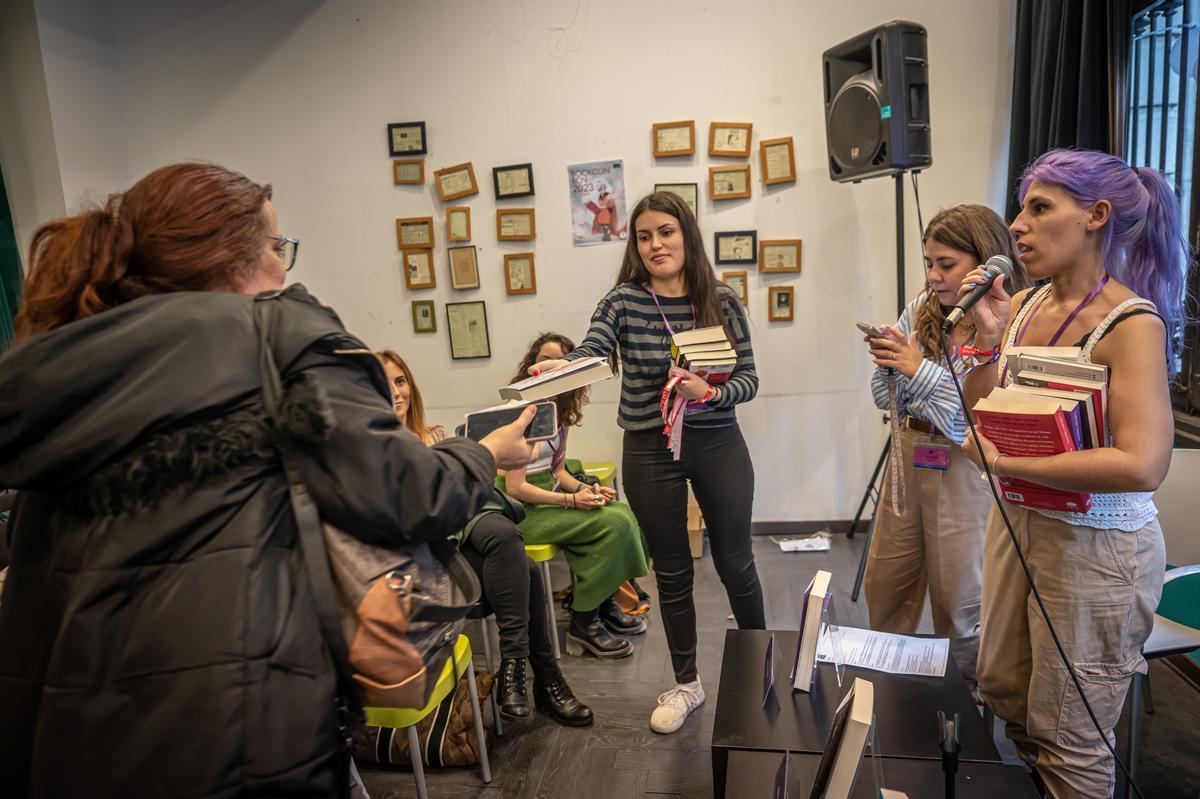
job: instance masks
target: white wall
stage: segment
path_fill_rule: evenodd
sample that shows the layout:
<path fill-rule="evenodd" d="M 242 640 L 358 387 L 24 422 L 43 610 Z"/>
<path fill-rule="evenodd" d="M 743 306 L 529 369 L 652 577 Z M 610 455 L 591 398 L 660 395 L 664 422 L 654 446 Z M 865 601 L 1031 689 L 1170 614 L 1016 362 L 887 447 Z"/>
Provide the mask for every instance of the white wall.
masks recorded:
<path fill-rule="evenodd" d="M 803 238 L 805 271 L 799 278 L 751 276 L 751 315 L 761 383 L 759 398 L 739 412 L 757 467 L 756 521 L 849 518 L 886 432 L 868 397 L 869 362 L 851 322 L 895 318 L 893 187 L 888 179 L 838 186 L 827 179 L 819 58 L 822 50 L 875 24 L 898 18 L 920 21 L 929 31 L 935 166 L 920 179 L 926 220 L 938 207 L 965 201 L 1003 207 L 1014 0 L 864 0 L 837 6 L 779 0 L 564 2 L 560 0 L 497 0 L 161 3 L 154 0 L 109 0 L 110 26 L 88 43 L 59 32 L 45 68 L 60 148 L 99 115 L 106 148 L 122 138 L 112 114 L 124 114 L 124 150 L 99 168 L 86 142 L 75 140 L 60 154 L 67 204 L 109 192 L 108 176 L 122 170 L 126 184 L 157 165 L 183 158 L 212 159 L 274 184 L 282 228 L 304 242 L 295 276 L 341 313 L 346 325 L 373 346 L 398 348 L 411 363 L 435 419 L 453 425 L 467 408 L 493 403 L 529 339 L 551 328 L 581 339 L 594 304 L 613 282 L 622 246 L 571 247 L 565 165 L 604 158 L 624 158 L 630 204 L 657 182 L 707 182 L 708 156 L 654 162 L 649 149 L 652 122 L 694 118 L 702 140 L 712 119 L 754 122 L 753 198 L 715 205 L 702 198 L 699 218 L 708 242 L 715 230 L 756 229 L 761 238 Z M 427 169 L 473 161 L 482 192 L 468 200 L 482 274 L 482 289 L 457 293 L 448 287 L 442 209 L 432 189 L 392 186 L 384 126 L 409 119 L 428 122 Z M 491 167 L 533 161 L 536 182 L 538 295 L 507 299 L 501 273 L 502 253 L 526 248 L 495 241 Z M 396 216 L 436 216 L 438 289 L 413 293 L 405 291 L 393 229 Z M 451 362 L 445 329 L 444 302 L 485 299 L 494 356 L 488 361 Z M 585 458 L 619 460 L 615 385 L 599 385 L 572 450 Z M 798 183 L 766 192 L 758 181 L 757 139 L 795 136 Z M 787 283 L 796 287 L 796 322 L 766 322 L 767 286 Z M 435 337 L 412 335 L 411 299 L 436 299 L 440 331 Z M 909 294 L 922 278 L 915 211 L 909 197 Z M 105 102 L 75 103 L 81 87 Z M 85 0 L 38 0 L 68 10 Z M 79 74 L 88 53 L 98 70 Z"/>

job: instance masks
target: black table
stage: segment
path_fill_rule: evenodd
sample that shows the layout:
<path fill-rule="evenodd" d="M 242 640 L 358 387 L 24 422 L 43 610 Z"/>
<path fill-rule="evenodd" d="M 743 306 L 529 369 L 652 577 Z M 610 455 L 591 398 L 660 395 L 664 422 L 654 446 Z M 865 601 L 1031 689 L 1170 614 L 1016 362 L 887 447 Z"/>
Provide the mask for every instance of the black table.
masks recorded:
<path fill-rule="evenodd" d="M 941 678 L 894 675 L 847 666 L 839 689 L 833 664 L 819 664 L 816 685 L 811 693 L 793 692 L 789 675 L 797 638 L 796 631 L 727 630 L 712 741 L 713 786 L 718 798 L 722 796 L 729 753 L 738 750 L 819 754 L 823 751 L 836 706 L 856 676 L 873 682 L 878 754 L 883 757 L 910 758 L 936 761 L 940 774 L 940 755 L 936 714 L 938 710 L 960 715 L 960 762 L 1001 763 L 1000 757 L 953 658 L 948 660 L 946 674 Z M 775 694 L 764 709 L 761 702 L 764 657 L 771 632 L 775 635 Z"/>
<path fill-rule="evenodd" d="M 1039 796 L 1027 772 L 1022 767 L 993 763 L 960 762 L 956 780 L 956 796 L 972 799 L 1035 799 Z M 775 778 L 783 757 L 783 752 L 732 751 L 729 756 L 724 796 L 728 799 L 772 799 Z M 940 761 L 909 758 L 882 758 L 883 787 L 905 792 L 910 799 L 927 799 L 944 796 L 944 776 Z M 790 753 L 788 768 L 788 799 L 808 799 L 819 761 L 820 755 Z M 872 765 L 864 759 L 850 799 L 876 799 Z"/>

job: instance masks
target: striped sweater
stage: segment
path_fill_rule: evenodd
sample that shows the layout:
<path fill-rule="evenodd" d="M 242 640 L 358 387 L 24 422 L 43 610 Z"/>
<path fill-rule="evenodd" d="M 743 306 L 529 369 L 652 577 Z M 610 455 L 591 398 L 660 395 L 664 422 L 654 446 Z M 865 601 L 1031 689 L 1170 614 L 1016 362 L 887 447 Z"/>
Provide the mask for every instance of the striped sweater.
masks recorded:
<path fill-rule="evenodd" d="M 894 371 L 898 407 L 900 419 L 910 416 L 929 422 L 954 442 L 960 444 L 965 440 L 967 427 L 964 413 L 950 374 L 942 362 L 933 362 L 921 346 L 922 352 L 926 357 L 912 378 L 907 378 L 898 371 L 877 367 L 872 377 L 871 385 L 874 402 L 879 409 L 888 410 L 887 372 Z M 909 302 L 894 328 L 906 339 L 914 331 L 916 310 L 924 294 Z M 961 381 L 974 362 L 970 359 L 955 358 L 955 371 Z"/>
<path fill-rule="evenodd" d="M 655 429 L 663 425 L 659 404 L 670 366 L 670 336 L 652 296 L 641 284 L 625 283 L 616 286 L 600 301 L 593 315 L 588 332 L 580 345 L 565 357 L 569 360 L 590 356 L 607 357 L 619 348 L 622 378 L 618 423 L 621 428 L 631 431 Z M 721 388 L 721 397 L 704 409 L 689 412 L 684 420 L 687 427 L 722 427 L 736 423 L 735 405 L 754 399 L 758 386 L 747 319 L 736 295 L 722 284 L 717 287 L 717 298 L 722 313 L 735 337 L 733 344 L 738 357 L 736 368 Z M 695 321 L 691 303 L 686 297 L 658 297 L 662 309 L 676 333 L 695 328 Z"/>

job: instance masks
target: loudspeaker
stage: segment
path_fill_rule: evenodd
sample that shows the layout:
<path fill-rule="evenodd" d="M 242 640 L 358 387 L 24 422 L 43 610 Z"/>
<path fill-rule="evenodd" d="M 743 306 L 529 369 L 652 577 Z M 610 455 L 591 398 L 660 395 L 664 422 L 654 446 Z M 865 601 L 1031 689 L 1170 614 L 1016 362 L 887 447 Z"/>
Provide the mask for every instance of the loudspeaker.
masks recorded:
<path fill-rule="evenodd" d="M 823 84 L 830 178 L 838 182 L 856 182 L 869 178 L 928 168 L 932 163 L 928 85 L 927 32 L 923 26 L 908 21 L 892 21 L 847 40 L 823 53 Z"/>

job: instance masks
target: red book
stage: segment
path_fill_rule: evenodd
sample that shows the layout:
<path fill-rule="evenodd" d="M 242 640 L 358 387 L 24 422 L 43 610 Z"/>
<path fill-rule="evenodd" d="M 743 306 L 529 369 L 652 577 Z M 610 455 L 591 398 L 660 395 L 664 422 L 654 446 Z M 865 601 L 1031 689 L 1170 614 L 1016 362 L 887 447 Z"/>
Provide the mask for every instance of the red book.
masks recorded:
<path fill-rule="evenodd" d="M 1001 454 L 1020 457 L 1044 457 L 1075 450 L 1075 446 L 1061 403 L 1048 397 L 1012 398 L 1000 390 L 978 401 L 973 409 L 973 414 L 981 431 L 997 448 Z M 1057 489 L 1017 478 L 1001 477 L 1000 481 L 1005 499 L 1012 504 L 1038 509 L 1082 513 L 1091 507 L 1090 493 Z"/>

